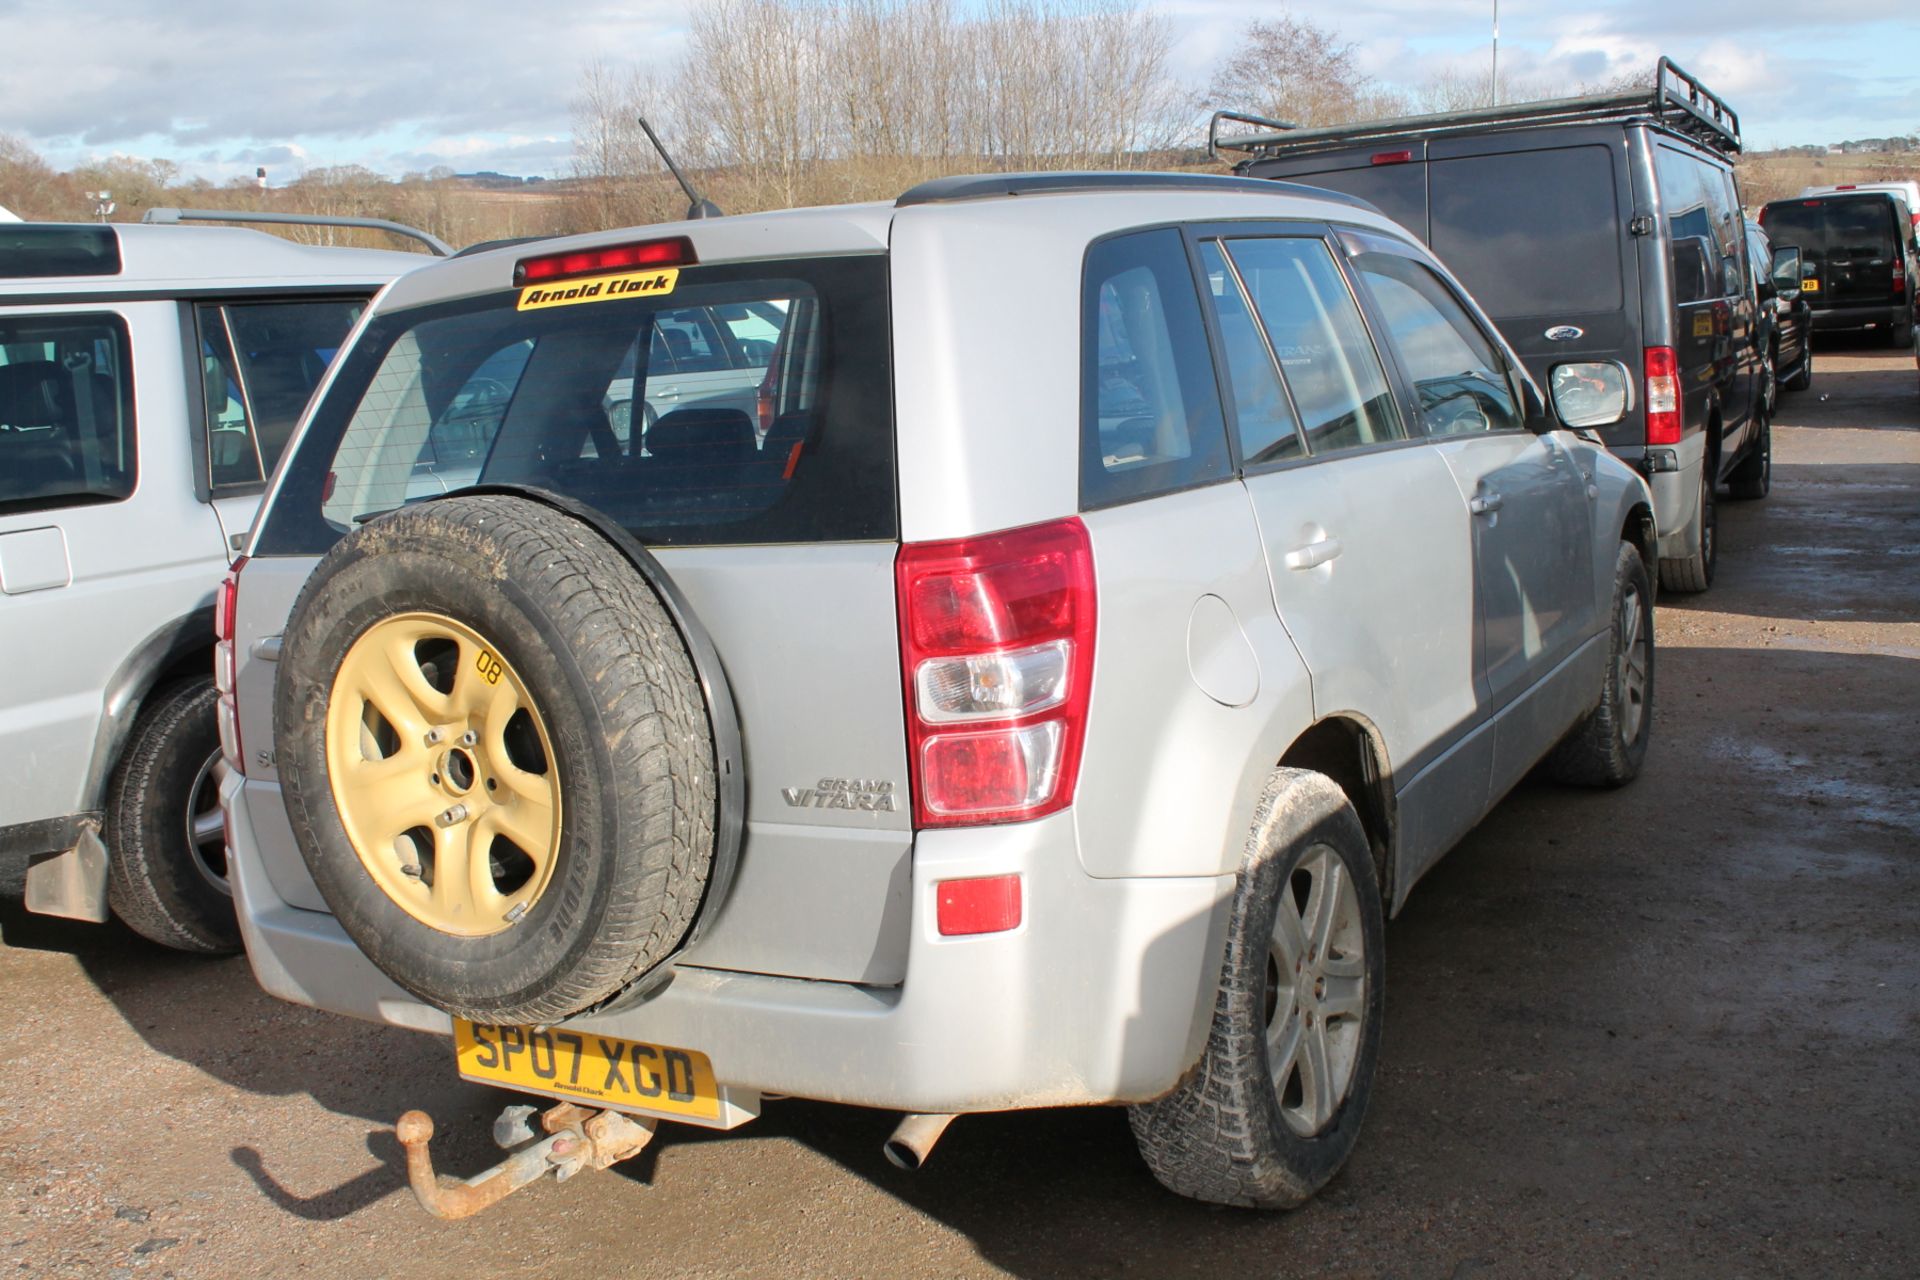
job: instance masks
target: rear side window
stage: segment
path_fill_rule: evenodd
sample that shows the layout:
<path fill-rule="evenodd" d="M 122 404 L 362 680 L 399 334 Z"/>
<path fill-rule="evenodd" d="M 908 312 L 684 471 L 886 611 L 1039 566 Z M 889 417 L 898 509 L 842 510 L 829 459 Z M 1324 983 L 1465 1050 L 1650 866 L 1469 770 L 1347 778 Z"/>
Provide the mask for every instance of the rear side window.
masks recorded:
<path fill-rule="evenodd" d="M 1084 281 L 1082 347 L 1082 506 L 1090 509 L 1226 478 L 1232 474 L 1218 389 L 1192 271 L 1180 233 L 1170 228 L 1104 239 L 1087 251 Z"/>
<path fill-rule="evenodd" d="M 1254 466 L 1297 458 L 1305 452 L 1296 417 L 1279 376 L 1277 359 L 1266 341 L 1240 283 L 1216 241 L 1201 244 L 1201 259 L 1206 278 L 1208 301 L 1214 315 L 1228 369 L 1234 409 L 1234 424 L 1244 465 Z"/>
<path fill-rule="evenodd" d="M 1291 399 L 1301 419 L 1310 453 L 1317 455 L 1404 439 L 1406 432 L 1379 359 L 1355 301 L 1325 241 L 1317 238 L 1263 238 L 1228 241 L 1225 248 L 1278 358 Z"/>
<path fill-rule="evenodd" d="M 317 554 L 356 524 L 399 506 L 477 484 L 531 485 L 592 506 L 648 544 L 693 545 L 886 539 L 896 534 L 886 262 L 878 256 L 684 268 L 670 294 L 518 311 L 514 292 L 391 313 L 371 320 L 319 406 L 271 510 L 260 546 L 265 554 Z"/>
<path fill-rule="evenodd" d="M 128 336 L 124 321 L 113 315 L 64 315 L 56 317 L 0 319 L 0 514 L 125 499 L 132 493 L 137 475 Z"/>
<path fill-rule="evenodd" d="M 1590 145 L 1433 161 L 1427 166 L 1431 192 L 1431 246 L 1493 319 L 1546 316 L 1561 317 L 1617 310 L 1624 302 L 1621 263 L 1622 240 L 1613 152 L 1604 146 Z"/>
<path fill-rule="evenodd" d="M 216 492 L 260 483 L 274 468 L 312 394 L 365 304 L 355 300 L 201 305 L 197 308 L 201 367 L 206 409 L 208 482 Z"/>
<path fill-rule="evenodd" d="M 1705 299 L 1732 296 L 1741 292 L 1742 224 L 1726 172 L 1693 156 L 1663 145 L 1655 148 L 1656 171 L 1670 236 L 1676 300 L 1682 305 Z"/>

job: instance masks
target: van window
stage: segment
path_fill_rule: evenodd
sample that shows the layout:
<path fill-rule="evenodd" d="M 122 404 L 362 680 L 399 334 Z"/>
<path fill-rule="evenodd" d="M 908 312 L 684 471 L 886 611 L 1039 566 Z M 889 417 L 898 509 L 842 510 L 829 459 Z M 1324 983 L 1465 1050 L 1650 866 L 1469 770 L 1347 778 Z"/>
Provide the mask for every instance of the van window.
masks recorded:
<path fill-rule="evenodd" d="M 1439 160 L 1426 165 L 1431 189 L 1431 246 L 1492 318 L 1565 317 L 1618 310 L 1625 302 L 1621 270 L 1622 238 L 1613 152 L 1601 144 Z"/>
<path fill-rule="evenodd" d="M 1728 173 L 1696 157 L 1662 144 L 1655 148 L 1655 166 L 1672 245 L 1676 281 L 1675 292 L 1682 304 L 1702 298 L 1733 296 L 1741 292 L 1742 224 Z M 1697 294 L 1691 278 L 1697 269 L 1705 278 Z M 1698 241 L 1697 246 L 1682 248 L 1685 241 Z"/>
<path fill-rule="evenodd" d="M 1402 439 L 1407 435 L 1380 362 L 1354 298 L 1326 242 L 1318 238 L 1275 238 L 1229 240 L 1226 247 L 1278 358 L 1293 403 L 1302 420 L 1310 452 L 1317 455 Z"/>
<path fill-rule="evenodd" d="M 1231 476 L 1223 413 L 1193 275 L 1180 232 L 1164 229 L 1100 240 L 1087 251 L 1083 284 L 1081 506 L 1089 509 L 1158 494 Z"/>
<path fill-rule="evenodd" d="M 1773 245 L 1800 247 L 1807 262 L 1818 264 L 1897 257 L 1895 202 L 1884 194 L 1780 201 L 1765 206 L 1759 219 Z"/>
<path fill-rule="evenodd" d="M 123 319 L 109 315 L 61 315 L 0 320 L 0 514 L 126 499 L 133 491 L 137 476 L 128 332 Z"/>

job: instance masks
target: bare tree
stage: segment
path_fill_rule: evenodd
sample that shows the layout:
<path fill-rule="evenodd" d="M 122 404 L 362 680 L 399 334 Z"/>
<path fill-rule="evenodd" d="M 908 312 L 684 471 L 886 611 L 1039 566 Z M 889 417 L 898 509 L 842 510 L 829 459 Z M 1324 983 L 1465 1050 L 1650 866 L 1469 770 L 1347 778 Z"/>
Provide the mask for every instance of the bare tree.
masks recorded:
<path fill-rule="evenodd" d="M 1270 21 L 1254 21 L 1248 27 L 1239 50 L 1214 77 L 1204 95 L 1207 105 L 1239 109 L 1311 127 L 1397 113 L 1405 104 L 1359 68 L 1356 45 L 1342 40 L 1336 32 L 1305 19 L 1284 13 Z"/>

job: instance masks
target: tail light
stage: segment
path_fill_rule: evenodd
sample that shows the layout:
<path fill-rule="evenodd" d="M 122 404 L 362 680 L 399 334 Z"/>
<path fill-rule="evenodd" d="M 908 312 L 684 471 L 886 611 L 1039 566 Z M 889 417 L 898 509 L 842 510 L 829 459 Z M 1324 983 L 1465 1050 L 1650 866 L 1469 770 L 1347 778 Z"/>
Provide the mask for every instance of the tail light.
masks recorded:
<path fill-rule="evenodd" d="M 1650 445 L 1678 444 L 1682 434 L 1682 421 L 1676 353 L 1672 347 L 1647 347 L 1644 354 L 1646 421 L 1646 442 Z"/>
<path fill-rule="evenodd" d="M 680 236 L 655 240 L 554 253 L 521 259 L 515 265 L 512 282 L 517 287 L 541 281 L 555 281 L 610 272 L 660 267 L 694 266 L 698 260 L 690 238 Z"/>
<path fill-rule="evenodd" d="M 221 583 L 215 600 L 215 676 L 218 695 L 217 718 L 221 751 L 230 767 L 245 774 L 243 749 L 238 725 L 236 696 L 237 666 L 235 644 L 238 577 L 248 559 L 242 555 L 236 559 Z"/>
<path fill-rule="evenodd" d="M 1096 613 L 1096 591 L 1090 542 L 1083 523 L 1074 518 L 985 537 L 904 545 L 895 564 L 916 828 L 1031 820 L 1071 804 L 1083 743 L 1091 686 Z"/>
<path fill-rule="evenodd" d="M 1413 156 L 1410 149 L 1376 153 L 1370 157 L 1370 164 L 1375 166 L 1406 163 L 1412 162 Z"/>
<path fill-rule="evenodd" d="M 1896 297 L 1904 295 L 1906 288 L 1906 280 L 1905 267 L 1903 262 L 1896 260 L 1892 269 L 1892 292 Z"/>

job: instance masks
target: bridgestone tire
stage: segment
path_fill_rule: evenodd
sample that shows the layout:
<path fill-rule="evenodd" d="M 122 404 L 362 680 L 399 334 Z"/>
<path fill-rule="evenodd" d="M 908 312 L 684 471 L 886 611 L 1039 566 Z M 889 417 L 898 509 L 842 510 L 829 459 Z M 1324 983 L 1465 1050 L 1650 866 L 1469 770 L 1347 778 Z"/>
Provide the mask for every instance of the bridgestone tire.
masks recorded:
<path fill-rule="evenodd" d="M 712 728 L 692 661 L 668 611 L 635 568 L 590 526 L 530 500 L 486 494 L 404 508 L 352 532 L 321 561 L 296 604 L 285 633 L 276 693 L 276 748 L 290 821 L 315 884 L 342 927 L 384 973 L 421 999 L 454 1015 L 490 1023 L 541 1025 L 597 1007 L 644 978 L 675 951 L 695 918 L 713 859 L 717 802 Z M 355 639 L 397 616 L 422 613 L 451 618 L 494 645 L 545 723 L 561 819 L 549 877 L 527 909 L 480 936 L 464 936 L 425 924 L 380 886 L 352 843 L 331 791 L 326 737 L 329 693 Z"/>
<path fill-rule="evenodd" d="M 197 793 L 207 793 L 209 776 L 219 757 L 215 686 L 211 678 L 186 680 L 155 690 L 138 714 L 128 742 L 109 783 L 103 839 L 108 851 L 108 901 L 115 915 L 132 930 L 155 943 L 177 950 L 207 955 L 226 955 L 240 951 L 241 943 L 232 895 L 200 868 L 189 832 Z M 214 870 L 225 872 L 222 857 Z"/>
<path fill-rule="evenodd" d="M 1767 421 L 1761 423 L 1758 439 L 1753 449 L 1736 467 L 1729 478 L 1729 495 L 1735 499 L 1745 501 L 1764 499 L 1770 491 L 1771 467 L 1771 422 Z"/>
<path fill-rule="evenodd" d="M 1642 767 L 1649 744 L 1655 706 L 1655 655 L 1651 584 L 1641 553 L 1630 543 L 1622 543 L 1616 559 L 1606 674 L 1600 699 L 1594 710 L 1560 742 L 1546 760 L 1546 772 L 1557 781 L 1582 786 L 1619 787 L 1635 778 Z M 1633 697 L 1632 683 L 1622 663 L 1622 649 L 1627 637 L 1626 613 L 1638 613 L 1638 636 L 1646 638 L 1642 660 L 1644 672 L 1636 718 L 1629 705 Z M 1626 607 L 1630 597 L 1638 602 L 1634 610 Z"/>
<path fill-rule="evenodd" d="M 1382 905 L 1368 840 L 1345 794 L 1323 774 L 1285 768 L 1274 771 L 1256 813 L 1229 921 L 1225 961 L 1208 1041 L 1198 1066 L 1169 1096 L 1129 1109 L 1138 1150 L 1158 1180 L 1175 1193 L 1220 1204 L 1281 1210 L 1303 1204 L 1340 1169 L 1357 1142 L 1374 1075 L 1382 1016 L 1384 926 Z M 1283 1114 L 1285 1082 L 1276 1080 L 1268 1062 L 1268 999 L 1276 984 L 1270 968 L 1275 927 L 1284 893 L 1297 893 L 1297 871 L 1325 851 L 1337 859 L 1356 894 L 1365 989 L 1350 1083 L 1322 1129 L 1308 1137 L 1296 1132 Z"/>
<path fill-rule="evenodd" d="M 1694 594 L 1706 591 L 1713 581 L 1717 558 L 1717 515 L 1715 507 L 1715 486 L 1713 473 L 1717 465 L 1715 459 L 1710 455 L 1702 460 L 1702 484 L 1695 524 L 1693 549 L 1688 556 L 1661 559 L 1659 565 L 1660 582 L 1663 589 L 1684 594 Z"/>

